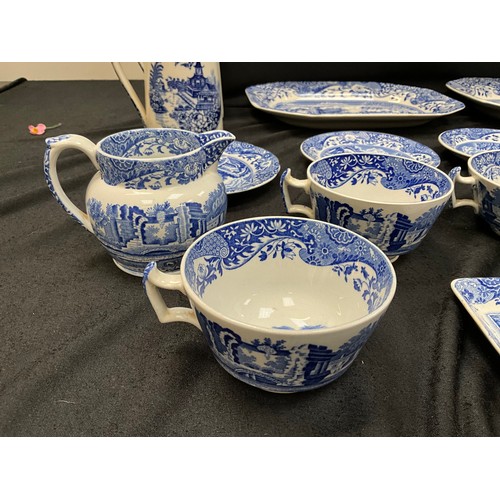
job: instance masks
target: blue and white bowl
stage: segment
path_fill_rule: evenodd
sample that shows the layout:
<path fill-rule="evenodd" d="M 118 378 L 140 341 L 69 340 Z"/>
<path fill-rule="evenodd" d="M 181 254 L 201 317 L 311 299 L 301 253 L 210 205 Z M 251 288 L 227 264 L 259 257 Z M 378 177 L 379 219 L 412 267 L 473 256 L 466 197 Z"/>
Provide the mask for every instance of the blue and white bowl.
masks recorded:
<path fill-rule="evenodd" d="M 320 221 L 291 217 L 262 217 L 233 222 L 207 232 L 191 245 L 183 257 L 179 275 L 163 273 L 153 262 L 146 269 L 143 281 L 147 294 L 160 322 L 184 321 L 193 324 L 202 330 L 209 346 L 220 365 L 237 379 L 267 391 L 289 393 L 322 387 L 342 375 L 352 363 L 391 303 L 396 289 L 396 277 L 393 266 L 383 252 L 364 238 L 348 230 Z M 182 291 L 190 300 L 191 308 L 168 308 L 158 288 Z"/>
<path fill-rule="evenodd" d="M 296 213 L 335 224 L 351 230 L 367 238 L 389 256 L 392 261 L 416 248 L 425 237 L 450 198 L 453 191 L 453 181 L 444 173 L 438 169 L 410 159 L 392 155 L 358 153 L 332 155 L 311 163 L 307 170 L 307 179 L 299 180 L 292 177 L 290 169 L 286 170 L 281 177 L 281 189 L 287 213 Z M 310 196 L 312 208 L 303 205 L 293 204 L 290 197 L 289 187 L 301 188 Z"/>
<path fill-rule="evenodd" d="M 494 151 L 483 152 L 469 158 L 468 163 L 468 170 L 471 176 L 460 176 L 461 167 L 456 167 L 450 171 L 450 175 L 454 183 L 466 184 L 471 186 L 473 198 L 457 199 L 454 192 L 452 199 L 453 208 L 464 206 L 469 206 L 473 207 L 475 213 L 480 215 L 496 235 L 500 236 L 500 150 Z"/>

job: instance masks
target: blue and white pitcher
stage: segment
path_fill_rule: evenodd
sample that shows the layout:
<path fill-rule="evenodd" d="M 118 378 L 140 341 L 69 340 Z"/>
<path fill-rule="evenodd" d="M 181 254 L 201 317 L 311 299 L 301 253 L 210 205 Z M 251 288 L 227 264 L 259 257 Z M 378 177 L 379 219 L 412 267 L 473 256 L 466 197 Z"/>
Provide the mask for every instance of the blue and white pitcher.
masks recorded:
<path fill-rule="evenodd" d="M 124 72 L 120 63 L 114 62 L 113 68 L 137 109 L 145 126 L 150 128 L 163 127 L 183 129 L 199 133 L 223 128 L 223 105 L 220 66 L 218 62 L 153 62 L 139 63 L 144 72 L 144 83 L 145 95 L 144 104 L 138 96 Z"/>
<path fill-rule="evenodd" d="M 94 234 L 110 254 L 118 267 L 129 274 L 141 276 L 149 261 L 159 261 L 161 269 L 168 271 L 177 271 L 184 252 L 195 239 L 208 230 L 217 227 L 226 220 L 227 197 L 222 179 L 217 168 L 220 155 L 235 138 L 230 132 L 215 131 L 198 134 L 178 129 L 137 129 L 115 133 L 95 144 L 81 135 L 63 135 L 47 139 L 44 163 L 45 178 L 51 192 L 66 211 L 88 230 Z M 56 170 L 58 158 L 61 152 L 71 148 L 84 152 L 98 170 L 89 183 L 86 193 L 86 214 L 70 200 L 61 187 Z"/>

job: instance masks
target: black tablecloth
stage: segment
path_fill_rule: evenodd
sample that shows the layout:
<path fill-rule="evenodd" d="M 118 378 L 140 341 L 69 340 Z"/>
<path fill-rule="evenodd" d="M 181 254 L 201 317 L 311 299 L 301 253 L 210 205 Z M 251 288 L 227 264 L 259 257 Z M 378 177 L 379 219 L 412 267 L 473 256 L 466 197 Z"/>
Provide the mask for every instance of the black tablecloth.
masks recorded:
<path fill-rule="evenodd" d="M 393 303 L 370 340 L 344 376 L 321 389 L 290 395 L 276 395 L 253 388 L 231 377 L 217 364 L 198 329 L 184 323 L 159 324 L 139 280 L 119 270 L 95 238 L 65 213 L 50 194 L 43 177 L 44 138 L 65 133 L 81 134 L 95 142 L 114 132 L 142 126 L 138 114 L 118 81 L 61 81 L 46 82 L 22 81 L 0 93 L 0 191 L 1 238 L 0 429 L 1 436 L 498 436 L 500 432 L 500 365 L 497 353 L 455 297 L 449 286 L 454 277 L 500 276 L 500 241 L 469 208 L 446 208 L 420 247 L 395 263 L 398 287 Z M 263 64 L 223 63 L 222 68 L 225 105 L 224 127 L 239 139 L 267 149 L 279 158 L 282 170 L 290 166 L 295 177 L 304 179 L 308 162 L 298 150 L 302 140 L 323 131 L 294 127 L 251 107 L 243 92 L 247 84 L 287 79 L 372 80 L 411 84 L 431 88 L 456 98 L 444 85 L 448 79 L 469 76 L 500 76 L 500 65 L 416 64 Z M 443 148 L 436 139 L 443 130 L 467 126 L 500 128 L 500 119 L 468 103 L 464 111 L 419 126 L 384 130 L 422 142 L 439 153 L 443 172 L 467 162 Z M 264 187 L 229 197 L 227 222 L 252 216 L 285 214 L 277 178 Z M 59 172 L 63 188 L 82 209 L 86 187 L 95 170 L 83 153 L 72 151 L 61 154 Z M 63 123 L 41 137 L 28 134 L 28 125 L 49 124 Z M 176 291 L 168 293 L 171 305 L 187 305 L 186 299 Z M 133 84 L 141 91 L 141 81 Z"/>

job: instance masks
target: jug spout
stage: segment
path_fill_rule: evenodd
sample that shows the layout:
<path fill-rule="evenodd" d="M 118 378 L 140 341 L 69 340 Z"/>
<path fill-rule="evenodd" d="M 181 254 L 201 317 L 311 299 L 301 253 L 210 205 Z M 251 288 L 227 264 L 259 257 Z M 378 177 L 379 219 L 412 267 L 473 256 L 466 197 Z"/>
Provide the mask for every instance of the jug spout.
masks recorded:
<path fill-rule="evenodd" d="M 199 139 L 206 156 L 206 161 L 207 165 L 210 165 L 219 159 L 224 150 L 235 140 L 235 136 L 231 133 L 223 130 L 216 130 L 199 134 Z"/>

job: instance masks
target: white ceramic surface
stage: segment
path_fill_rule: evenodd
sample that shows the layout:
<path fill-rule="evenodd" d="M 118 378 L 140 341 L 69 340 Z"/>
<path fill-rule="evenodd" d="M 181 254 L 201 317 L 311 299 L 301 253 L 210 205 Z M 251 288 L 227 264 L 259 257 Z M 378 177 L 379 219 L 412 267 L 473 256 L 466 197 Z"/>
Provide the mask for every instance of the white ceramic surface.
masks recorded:
<path fill-rule="evenodd" d="M 245 142 L 233 141 L 220 157 L 218 170 L 223 180 L 227 194 L 235 194 L 244 192 L 258 188 L 272 181 L 278 175 L 280 168 L 280 164 L 278 159 L 275 155 L 264 149 Z"/>
<path fill-rule="evenodd" d="M 466 77 L 449 81 L 445 84 L 448 88 L 459 95 L 468 99 L 475 104 L 479 105 L 494 111 L 500 111 L 500 78 L 480 77 Z"/>
<path fill-rule="evenodd" d="M 359 82 L 326 81 L 320 82 L 299 81 L 295 82 L 276 82 L 256 85 L 246 88 L 246 94 L 251 104 L 259 110 L 270 113 L 285 122 L 294 125 L 313 128 L 346 128 L 360 123 L 372 127 L 406 126 L 422 124 L 432 119 L 457 112 L 465 107 L 462 103 L 433 90 L 418 87 L 378 82 Z"/>
<path fill-rule="evenodd" d="M 179 275 L 162 273 L 153 262 L 145 270 L 143 284 L 160 322 L 186 321 L 201 329 L 215 357 L 222 367 L 239 380 L 271 392 L 292 392 L 308 390 L 323 386 L 343 374 L 353 361 L 393 299 L 396 288 L 395 272 L 387 257 L 372 243 L 350 231 L 324 222 L 294 217 L 261 217 L 232 222 L 204 234 L 185 252 Z M 188 296 L 191 308 L 169 308 L 158 288 L 181 291 Z"/>
<path fill-rule="evenodd" d="M 125 73 L 120 63 L 114 62 L 113 67 L 117 75 L 138 111 L 145 126 L 149 128 L 178 128 L 199 133 L 223 128 L 223 104 L 220 67 L 218 62 L 146 62 L 140 64 L 144 74 L 144 88 L 145 92 L 144 101 L 140 99 Z"/>
<path fill-rule="evenodd" d="M 464 198 L 458 199 L 454 190 L 452 197 L 452 204 L 453 208 L 465 206 L 471 206 L 476 214 L 479 214 L 485 221 L 496 235 L 500 236 L 500 151 L 490 151 L 481 153 L 475 155 L 468 160 L 468 166 L 469 176 L 461 176 L 461 167 L 455 167 L 450 172 L 450 176 L 455 184 L 462 184 L 471 186 L 472 190 L 472 198 Z"/>
<path fill-rule="evenodd" d="M 446 174 L 435 168 L 403 157 L 388 155 L 379 155 L 364 153 L 344 153 L 326 157 L 315 161 L 307 168 L 307 179 L 299 180 L 292 177 L 290 169 L 285 170 L 281 178 L 282 193 L 287 213 L 295 213 L 336 224 L 356 232 L 370 240 L 386 253 L 393 261 L 416 248 L 422 241 L 447 203 L 452 193 L 453 187 L 452 181 Z M 311 199 L 311 207 L 292 203 L 290 195 L 290 188 L 302 189 Z"/>
<path fill-rule="evenodd" d="M 82 136 L 71 134 L 47 139 L 44 166 L 45 178 L 50 191 L 66 212 L 96 236 L 120 269 L 130 274 L 142 277 L 145 266 L 152 261 L 158 261 L 164 269 L 178 269 L 184 251 L 197 236 L 225 222 L 227 202 L 223 181 L 217 169 L 220 154 L 234 139 L 234 135 L 224 131 L 215 131 L 198 134 L 184 130 L 152 128 L 119 132 L 102 139 L 97 145 Z M 57 173 L 58 156 L 67 149 L 76 149 L 85 153 L 97 169 L 87 188 L 85 200 L 86 212 L 82 211 L 70 200 L 61 187 Z"/>
<path fill-rule="evenodd" d="M 405 137 L 391 134 L 372 131 L 351 130 L 347 131 L 329 132 L 313 136 L 302 142 L 300 148 L 303 155 L 313 161 L 334 154 L 344 153 L 363 152 L 375 154 L 388 154 L 404 156 L 437 168 L 440 164 L 440 158 L 431 148 Z"/>
<path fill-rule="evenodd" d="M 500 130 L 489 128 L 460 128 L 447 130 L 441 133 L 438 137 L 438 141 L 446 148 L 456 154 L 463 157 L 469 158 L 479 153 L 495 150 L 500 150 Z"/>
<path fill-rule="evenodd" d="M 461 278 L 453 280 L 451 284 L 452 290 L 497 352 L 500 354 L 500 277 L 489 277 L 485 278 Z"/>

